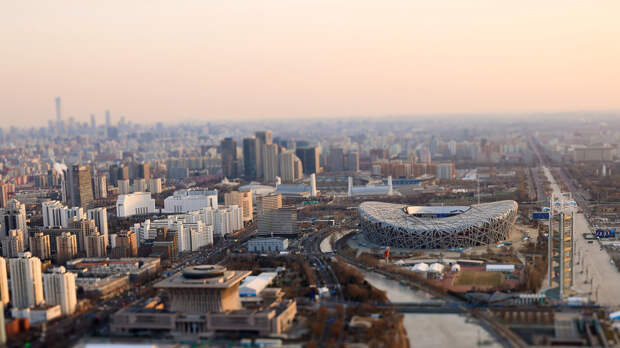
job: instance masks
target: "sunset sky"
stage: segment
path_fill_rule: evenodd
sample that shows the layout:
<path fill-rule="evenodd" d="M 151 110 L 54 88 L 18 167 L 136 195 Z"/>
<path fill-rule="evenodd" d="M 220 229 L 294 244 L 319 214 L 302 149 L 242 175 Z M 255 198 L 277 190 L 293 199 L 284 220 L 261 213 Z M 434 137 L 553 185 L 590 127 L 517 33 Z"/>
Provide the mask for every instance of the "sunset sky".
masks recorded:
<path fill-rule="evenodd" d="M 294 0 L 238 1 L 134 1 L 130 0 L 76 1 L 5 0 L 0 6 L 0 128 L 10 125 L 39 126 L 54 118 L 54 97 L 63 97 L 63 114 L 85 122 L 93 112 L 102 124 L 104 109 L 111 109 L 113 122 L 121 115 L 134 122 L 312 117 L 375 116 L 401 114 L 552 111 L 620 109 L 620 0 L 582 1 L 563 0 L 525 1 L 472 0 L 466 1 L 397 0 L 383 1 Z"/>

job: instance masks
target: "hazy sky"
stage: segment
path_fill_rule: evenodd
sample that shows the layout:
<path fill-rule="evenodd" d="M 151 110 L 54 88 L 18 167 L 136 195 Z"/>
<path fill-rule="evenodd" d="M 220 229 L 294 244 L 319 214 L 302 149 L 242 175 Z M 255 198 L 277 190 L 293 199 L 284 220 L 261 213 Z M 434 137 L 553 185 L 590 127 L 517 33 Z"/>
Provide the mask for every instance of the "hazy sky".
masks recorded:
<path fill-rule="evenodd" d="M 129 0 L 77 1 L 3 0 L 0 9 L 0 125 L 42 125 L 54 117 L 54 97 L 62 96 L 64 116 L 86 121 L 93 112 L 101 124 L 104 110 L 111 109 L 113 122 L 121 115 L 137 122 L 258 118 L 473 112 L 504 112 L 620 109 L 620 1 L 546 0 L 542 1 L 464 0 L 429 0 L 345 1 L 329 0 L 135 1 Z"/>

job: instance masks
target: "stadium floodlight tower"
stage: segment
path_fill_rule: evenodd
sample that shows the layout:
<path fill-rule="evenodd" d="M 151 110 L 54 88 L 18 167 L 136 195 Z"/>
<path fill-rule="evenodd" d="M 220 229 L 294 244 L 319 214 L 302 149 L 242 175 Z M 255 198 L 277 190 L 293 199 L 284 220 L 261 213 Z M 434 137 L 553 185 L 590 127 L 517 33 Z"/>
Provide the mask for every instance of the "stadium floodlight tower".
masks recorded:
<path fill-rule="evenodd" d="M 573 284 L 573 266 L 574 240 L 573 236 L 574 224 L 574 209 L 576 205 L 572 199 L 570 193 L 562 193 L 558 195 L 552 194 L 550 198 L 549 219 L 548 252 L 548 284 L 549 288 L 553 288 L 554 282 L 557 284 L 557 292 L 553 294 L 561 301 L 567 297 L 569 291 Z"/>

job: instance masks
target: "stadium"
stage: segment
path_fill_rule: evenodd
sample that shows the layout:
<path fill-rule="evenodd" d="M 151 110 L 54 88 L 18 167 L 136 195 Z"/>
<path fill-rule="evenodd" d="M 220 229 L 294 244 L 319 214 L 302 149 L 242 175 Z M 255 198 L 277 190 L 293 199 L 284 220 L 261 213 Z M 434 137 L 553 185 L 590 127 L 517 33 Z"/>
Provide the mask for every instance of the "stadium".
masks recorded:
<path fill-rule="evenodd" d="M 367 240 L 374 244 L 396 248 L 423 249 L 465 248 L 491 244 L 504 240 L 508 238 L 510 229 L 517 217 L 518 204 L 514 201 L 508 200 L 469 206 L 415 206 L 378 202 L 364 202 L 359 206 L 360 228 Z"/>

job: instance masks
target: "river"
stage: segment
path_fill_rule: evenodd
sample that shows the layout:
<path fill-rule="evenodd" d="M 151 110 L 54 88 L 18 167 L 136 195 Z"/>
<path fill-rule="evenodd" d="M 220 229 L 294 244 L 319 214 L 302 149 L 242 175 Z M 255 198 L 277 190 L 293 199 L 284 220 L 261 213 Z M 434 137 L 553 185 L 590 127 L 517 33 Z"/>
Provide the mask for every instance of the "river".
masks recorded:
<path fill-rule="evenodd" d="M 412 348 L 423 347 L 479 347 L 478 341 L 485 342 L 485 347 L 501 347 L 488 332 L 470 318 L 464 315 L 454 314 L 445 314 L 405 313 L 404 318 L 404 325 Z M 381 275 L 371 272 L 362 271 L 369 283 L 379 289 L 385 291 L 388 298 L 391 302 L 413 302 L 434 301 L 432 295 L 421 291 L 414 291 L 398 282 L 388 279 Z"/>

